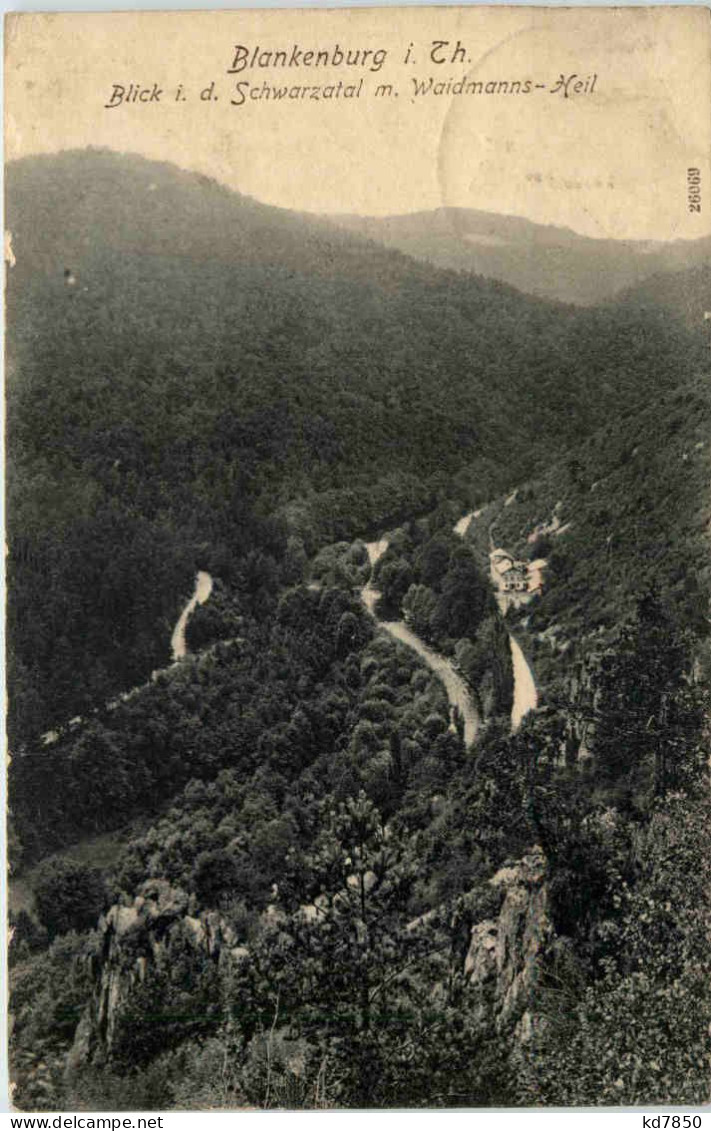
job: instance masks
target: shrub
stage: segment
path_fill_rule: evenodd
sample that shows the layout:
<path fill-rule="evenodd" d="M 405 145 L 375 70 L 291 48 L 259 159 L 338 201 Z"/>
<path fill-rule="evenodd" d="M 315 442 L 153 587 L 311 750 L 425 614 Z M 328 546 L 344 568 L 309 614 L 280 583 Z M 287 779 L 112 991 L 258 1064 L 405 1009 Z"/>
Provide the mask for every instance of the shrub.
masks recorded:
<path fill-rule="evenodd" d="M 92 927 L 103 909 L 105 901 L 105 889 L 102 873 L 73 860 L 49 859 L 38 868 L 33 884 L 35 903 L 39 920 L 46 928 L 50 938 L 72 931 L 82 931 Z"/>

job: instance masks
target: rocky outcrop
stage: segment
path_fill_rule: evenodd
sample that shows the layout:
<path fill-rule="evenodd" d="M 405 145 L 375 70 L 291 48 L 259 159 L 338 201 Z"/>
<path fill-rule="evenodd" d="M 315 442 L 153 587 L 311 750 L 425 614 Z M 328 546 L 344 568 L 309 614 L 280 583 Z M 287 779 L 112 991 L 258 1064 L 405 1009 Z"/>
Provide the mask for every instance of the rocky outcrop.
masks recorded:
<path fill-rule="evenodd" d="M 610 653 L 599 650 L 590 650 L 585 659 L 579 659 L 571 665 L 563 682 L 563 693 L 570 707 L 566 714 L 565 762 L 571 766 L 578 762 L 584 762 L 592 756 L 594 746 L 595 720 L 599 709 L 600 695 L 599 684 L 605 656 Z"/>
<path fill-rule="evenodd" d="M 177 1000 L 185 1013 L 203 1016 L 215 999 L 215 984 L 208 981 L 240 968 L 249 952 L 217 911 L 196 912 L 194 897 L 160 879 L 144 882 L 134 898 L 114 905 L 99 923 L 97 946 L 90 958 L 95 991 L 79 1023 L 67 1063 L 69 1073 L 89 1062 L 121 1061 L 128 1031 L 141 1021 L 147 1009 L 162 1009 L 161 1002 Z M 536 990 L 544 963 L 554 942 L 548 905 L 547 866 L 542 850 L 536 846 L 523 858 L 500 869 L 488 882 L 501 901 L 497 914 L 472 926 L 464 966 L 477 1019 L 487 1028 L 493 1023 L 499 1031 L 515 1030 L 522 1041 L 532 1026 Z M 318 901 L 302 910 L 305 920 L 318 915 Z"/>
<path fill-rule="evenodd" d="M 217 912 L 211 911 L 196 914 L 193 898 L 162 880 L 151 880 L 141 886 L 133 901 L 114 905 L 99 921 L 97 946 L 90 960 L 96 990 L 79 1023 L 66 1066 L 71 1070 L 90 1060 L 111 1059 L 117 1037 L 117 1029 L 123 1013 L 141 986 L 160 977 L 170 985 L 172 963 L 176 954 L 181 956 L 181 990 L 187 979 L 189 989 L 191 963 L 196 971 L 195 984 L 199 981 L 201 969 L 217 969 L 226 962 L 240 963 L 248 951 L 240 945 L 233 931 Z"/>
<path fill-rule="evenodd" d="M 497 918 L 477 923 L 472 927 L 469 948 L 465 961 L 465 973 L 476 992 L 475 1011 L 482 1021 L 493 1019 L 498 1030 L 508 1029 L 520 1022 L 525 1030 L 545 959 L 553 942 L 553 929 L 549 913 L 546 860 L 541 849 L 537 845 L 520 860 L 499 870 L 489 882 L 502 893 L 503 899 Z"/>

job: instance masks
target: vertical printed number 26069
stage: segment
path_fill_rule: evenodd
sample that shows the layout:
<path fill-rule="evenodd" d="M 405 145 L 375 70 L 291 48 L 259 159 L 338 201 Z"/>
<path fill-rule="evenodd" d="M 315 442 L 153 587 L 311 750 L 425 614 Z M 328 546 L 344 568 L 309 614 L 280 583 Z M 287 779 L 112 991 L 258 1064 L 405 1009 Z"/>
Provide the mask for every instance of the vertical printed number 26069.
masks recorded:
<path fill-rule="evenodd" d="M 701 213 L 701 180 L 700 169 L 691 167 L 687 169 L 687 194 L 688 208 L 689 212 Z"/>

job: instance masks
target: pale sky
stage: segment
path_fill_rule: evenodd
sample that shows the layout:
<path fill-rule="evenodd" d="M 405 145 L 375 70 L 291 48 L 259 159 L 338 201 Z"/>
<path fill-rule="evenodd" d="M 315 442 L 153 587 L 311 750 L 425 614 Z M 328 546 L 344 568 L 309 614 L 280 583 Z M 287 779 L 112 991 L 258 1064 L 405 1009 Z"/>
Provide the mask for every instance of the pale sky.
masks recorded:
<path fill-rule="evenodd" d="M 11 19 L 6 32 L 6 158 L 93 144 L 135 152 L 205 173 L 264 202 L 298 210 L 386 215 L 454 205 L 511 214 L 571 228 L 588 236 L 649 239 L 693 238 L 711 233 L 711 18 L 706 8 L 437 8 L 332 10 L 246 10 L 181 13 L 26 14 Z M 156 83 L 161 99 L 108 106 L 117 84 L 127 91 L 131 83 L 149 96 Z M 267 87 L 310 88 L 307 96 L 279 101 L 252 98 Z M 690 211 L 687 169 L 700 169 L 702 212 Z M 249 61 L 266 63 L 229 74 L 238 44 Z M 328 52 L 329 64 L 305 66 L 307 52 Z M 361 53 L 351 67 L 338 60 L 338 51 Z M 415 81 L 431 85 L 429 94 L 415 96 Z M 359 97 L 342 97 L 362 80 Z M 214 83 L 212 101 L 198 97 Z M 175 100 L 179 83 L 186 98 Z"/>

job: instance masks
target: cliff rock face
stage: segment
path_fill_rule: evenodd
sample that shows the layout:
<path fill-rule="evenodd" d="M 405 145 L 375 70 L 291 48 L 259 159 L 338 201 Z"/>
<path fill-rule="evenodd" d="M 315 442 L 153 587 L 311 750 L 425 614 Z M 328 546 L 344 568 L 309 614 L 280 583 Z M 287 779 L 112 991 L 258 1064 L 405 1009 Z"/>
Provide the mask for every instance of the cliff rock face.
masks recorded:
<path fill-rule="evenodd" d="M 114 905 L 99 921 L 99 942 L 91 961 L 96 990 L 78 1026 L 67 1063 L 70 1070 L 89 1060 L 111 1059 L 121 1038 L 120 1032 L 123 1012 L 130 1008 L 136 993 L 149 982 L 159 982 L 170 987 L 174 981 L 177 992 L 200 992 L 201 970 L 212 972 L 225 962 L 238 962 L 248 953 L 238 943 L 233 931 L 214 910 L 191 916 L 191 902 L 186 893 L 162 880 L 151 880 L 142 885 L 132 903 Z"/>
<path fill-rule="evenodd" d="M 476 1010 L 482 1021 L 494 1018 L 497 1029 L 502 1030 L 520 1023 L 524 1036 L 543 962 L 553 941 L 553 929 L 549 914 L 546 880 L 547 866 L 542 850 L 537 845 L 516 864 L 502 868 L 489 882 L 503 892 L 503 901 L 497 918 L 475 924 L 471 932 L 470 945 L 465 961 L 465 973 L 478 992 Z"/>
<path fill-rule="evenodd" d="M 217 1006 L 214 979 L 240 966 L 249 953 L 218 913 L 213 911 L 196 914 L 187 893 L 159 879 L 143 883 L 133 901 L 114 905 L 100 921 L 98 944 L 91 960 L 95 991 L 79 1024 L 66 1066 L 70 1072 L 88 1062 L 122 1061 L 127 1044 L 155 1039 L 160 1050 L 170 1044 L 173 1031 L 171 1018 L 196 1017 L 200 1026 L 209 1023 L 209 1009 Z M 493 1022 L 499 1031 L 515 1029 L 523 1041 L 532 1027 L 536 986 L 554 938 L 548 907 L 547 866 L 542 850 L 536 846 L 522 859 L 499 870 L 489 882 L 503 896 L 498 915 L 472 926 L 464 969 L 474 993 L 474 1008 L 478 1019 L 487 1026 Z M 164 1024 L 162 1029 L 151 1021 L 147 1037 L 136 1030 L 147 1012 Z"/>
<path fill-rule="evenodd" d="M 590 758 L 594 739 L 595 724 L 593 720 L 598 707 L 599 693 L 595 691 L 595 683 L 600 671 L 600 655 L 594 653 L 585 660 L 579 660 L 573 664 L 564 681 L 565 694 L 574 708 L 568 713 L 565 749 L 565 762 L 569 765 Z"/>

